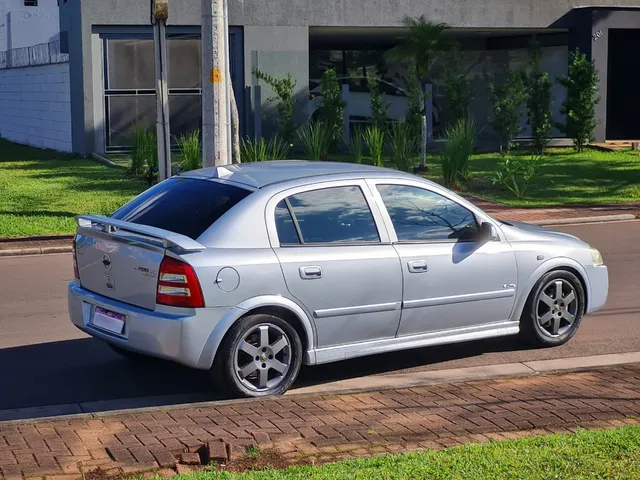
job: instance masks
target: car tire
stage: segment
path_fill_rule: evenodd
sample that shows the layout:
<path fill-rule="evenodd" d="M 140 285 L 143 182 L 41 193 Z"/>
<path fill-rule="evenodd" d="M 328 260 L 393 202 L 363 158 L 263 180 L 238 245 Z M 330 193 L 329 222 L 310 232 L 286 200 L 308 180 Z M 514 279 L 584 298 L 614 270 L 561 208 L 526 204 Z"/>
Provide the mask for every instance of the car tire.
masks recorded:
<path fill-rule="evenodd" d="M 544 348 L 561 346 L 571 340 L 577 332 L 585 313 L 586 305 L 586 298 L 582 283 L 572 272 L 562 270 L 548 272 L 539 280 L 528 298 L 520 323 L 520 337 L 531 345 Z"/>
<path fill-rule="evenodd" d="M 262 397 L 283 395 L 295 382 L 302 364 L 302 344 L 299 334 L 292 325 L 278 317 L 262 314 L 246 316 L 232 326 L 221 344 L 210 372 L 215 386 L 225 394 L 234 397 Z"/>
<path fill-rule="evenodd" d="M 134 361 L 140 363 L 151 363 L 156 361 L 157 359 L 146 355 L 127 350 L 117 346 L 110 343 L 106 343 L 112 351 L 116 353 L 120 356 L 129 360 Z"/>

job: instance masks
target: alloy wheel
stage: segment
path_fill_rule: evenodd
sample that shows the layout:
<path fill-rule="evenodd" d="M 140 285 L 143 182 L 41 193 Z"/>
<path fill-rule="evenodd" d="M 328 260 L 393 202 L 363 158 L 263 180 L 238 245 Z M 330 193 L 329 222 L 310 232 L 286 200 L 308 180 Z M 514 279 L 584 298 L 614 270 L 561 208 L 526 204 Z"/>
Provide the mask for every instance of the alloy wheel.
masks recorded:
<path fill-rule="evenodd" d="M 285 378 L 291 366 L 291 341 L 282 329 L 272 324 L 260 324 L 250 329 L 243 335 L 234 352 L 234 371 L 239 381 L 250 391 L 260 392 L 270 390 L 277 387 Z"/>
<path fill-rule="evenodd" d="M 536 303 L 536 319 L 542 333 L 551 337 L 558 337 L 563 335 L 571 329 L 575 321 L 578 314 L 579 305 L 577 293 L 573 285 L 568 281 L 561 279 L 555 279 L 550 282 L 541 290 Z"/>

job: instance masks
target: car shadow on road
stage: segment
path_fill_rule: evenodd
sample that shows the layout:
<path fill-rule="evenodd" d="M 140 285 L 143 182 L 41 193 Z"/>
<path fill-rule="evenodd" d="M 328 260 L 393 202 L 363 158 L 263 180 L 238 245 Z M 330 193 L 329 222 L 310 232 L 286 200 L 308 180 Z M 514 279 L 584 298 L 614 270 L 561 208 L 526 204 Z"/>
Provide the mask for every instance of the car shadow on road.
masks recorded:
<path fill-rule="evenodd" d="M 4 349 L 0 350 L 0 376 L 2 383 L 0 398 L 0 421 L 72 413 L 105 411 L 152 406 L 160 406 L 219 400 L 223 398 L 210 382 L 207 372 L 193 370 L 166 361 L 137 362 L 123 358 L 110 350 L 104 343 L 94 339 L 79 339 Z M 424 366 L 436 368 L 444 362 L 469 358 L 492 352 L 514 351 L 524 347 L 510 339 L 496 339 L 486 341 L 427 348 L 372 356 L 309 368 L 303 368 L 294 389 L 369 375 L 386 374 Z M 41 408 L 45 406 L 65 406 L 57 409 Z"/>
<path fill-rule="evenodd" d="M 299 388 L 372 375 L 385 375 L 397 373 L 406 373 L 412 369 L 435 370 L 460 367 L 461 365 L 449 366 L 448 362 L 469 360 L 487 354 L 530 350 L 532 347 L 510 337 L 492 339 L 438 346 L 387 353 L 344 361 L 338 364 L 329 364 L 321 365 L 311 368 L 303 369 L 295 386 Z M 477 362 L 464 362 L 466 366 L 478 366 Z"/>

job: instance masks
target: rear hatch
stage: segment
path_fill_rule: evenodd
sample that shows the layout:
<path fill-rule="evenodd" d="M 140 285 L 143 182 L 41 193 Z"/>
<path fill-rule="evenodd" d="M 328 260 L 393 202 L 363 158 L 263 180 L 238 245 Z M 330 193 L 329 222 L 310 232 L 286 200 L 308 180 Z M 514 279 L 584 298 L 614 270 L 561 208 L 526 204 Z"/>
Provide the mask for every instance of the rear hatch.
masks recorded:
<path fill-rule="evenodd" d="M 127 204 L 110 217 L 86 216 L 78 217 L 78 228 L 76 238 L 76 254 L 80 285 L 89 291 L 136 306 L 151 310 L 156 308 L 159 269 L 167 250 L 180 254 L 202 250 L 206 248 L 196 241 L 213 223 L 252 192 L 247 190 L 210 180 L 184 177 L 175 177 L 153 187 Z"/>

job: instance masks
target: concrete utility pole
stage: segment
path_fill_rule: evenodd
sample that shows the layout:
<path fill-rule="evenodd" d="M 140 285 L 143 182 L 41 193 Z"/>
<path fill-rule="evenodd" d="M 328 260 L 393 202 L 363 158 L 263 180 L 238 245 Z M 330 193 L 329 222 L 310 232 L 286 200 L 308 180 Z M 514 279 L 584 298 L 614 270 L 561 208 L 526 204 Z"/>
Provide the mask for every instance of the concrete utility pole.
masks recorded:
<path fill-rule="evenodd" d="M 154 28 L 154 38 L 157 110 L 157 139 L 158 161 L 158 172 L 159 182 L 172 176 L 170 140 L 170 123 L 168 95 L 168 73 L 166 27 L 169 11 L 168 0 L 151 0 L 152 14 L 152 21 Z"/>
<path fill-rule="evenodd" d="M 202 116 L 203 130 L 202 134 L 203 152 L 203 165 L 207 167 L 231 164 L 231 134 L 228 83 L 228 35 L 225 26 L 225 11 L 224 0 L 201 0 L 202 64 Z"/>

